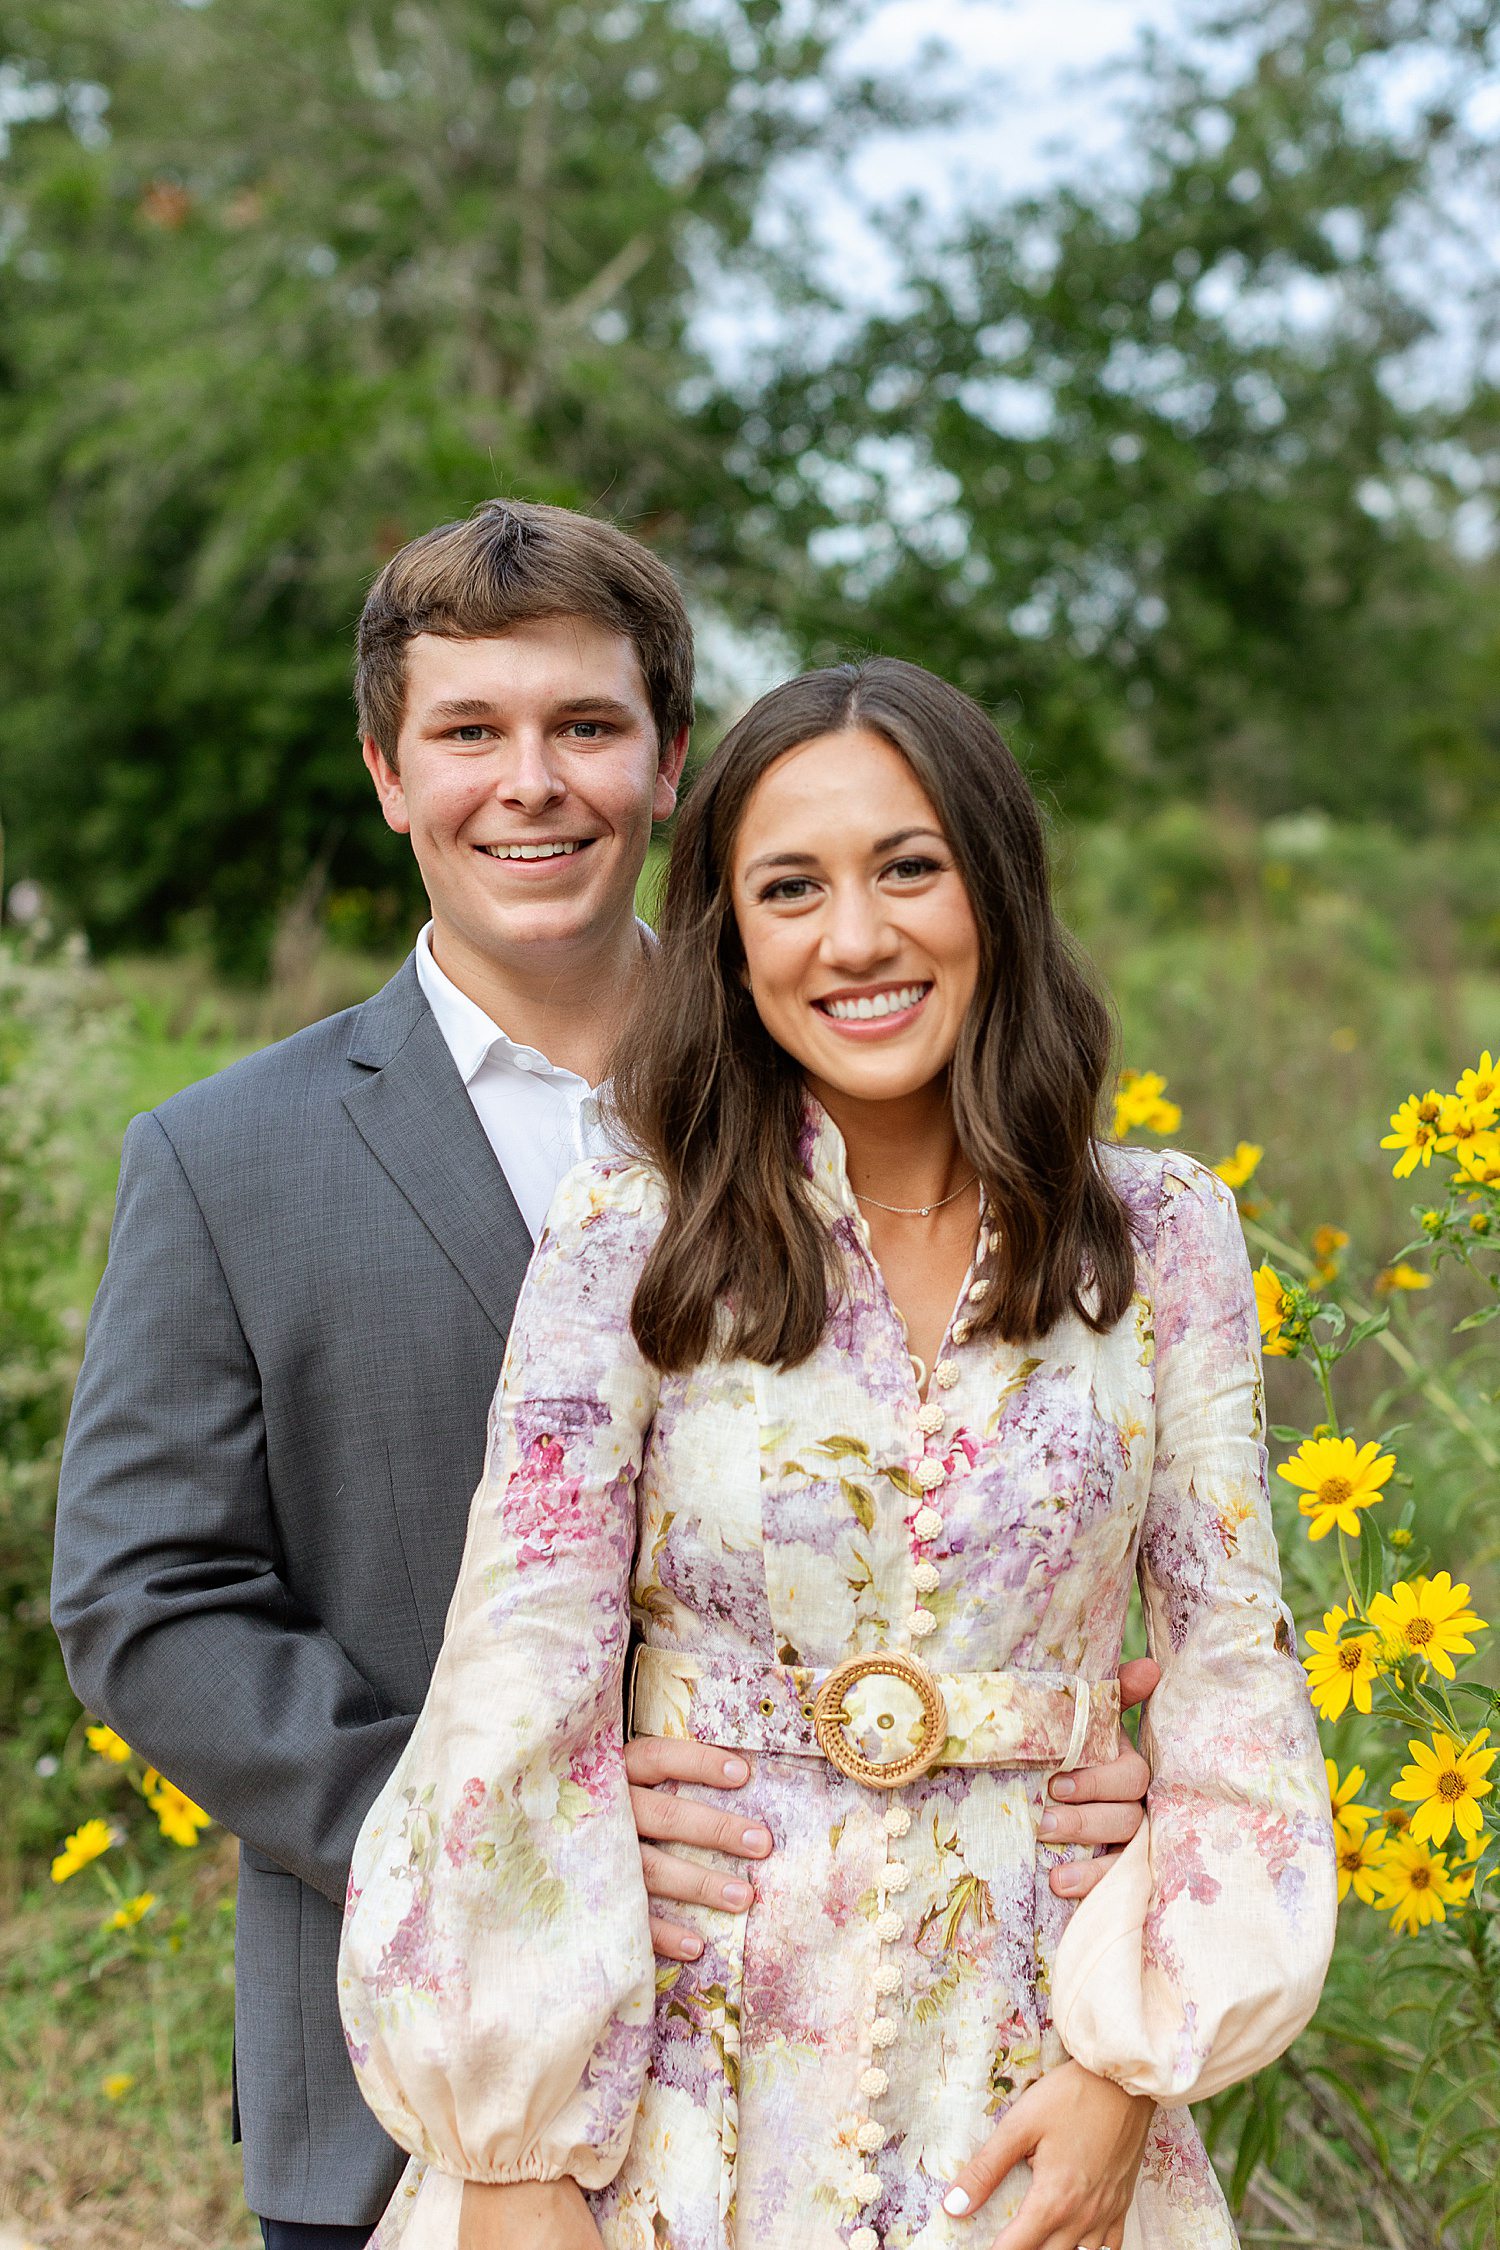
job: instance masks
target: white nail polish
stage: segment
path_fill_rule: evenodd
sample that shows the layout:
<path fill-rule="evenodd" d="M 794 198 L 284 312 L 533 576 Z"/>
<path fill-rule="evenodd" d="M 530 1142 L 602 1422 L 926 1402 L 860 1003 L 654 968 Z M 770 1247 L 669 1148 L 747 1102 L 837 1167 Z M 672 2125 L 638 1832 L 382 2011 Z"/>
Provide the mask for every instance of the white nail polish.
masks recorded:
<path fill-rule="evenodd" d="M 955 2187 L 950 2189 L 943 2199 L 943 2209 L 951 2216 L 957 2217 L 965 2215 L 970 2207 L 970 2198 L 961 2188 Z"/>

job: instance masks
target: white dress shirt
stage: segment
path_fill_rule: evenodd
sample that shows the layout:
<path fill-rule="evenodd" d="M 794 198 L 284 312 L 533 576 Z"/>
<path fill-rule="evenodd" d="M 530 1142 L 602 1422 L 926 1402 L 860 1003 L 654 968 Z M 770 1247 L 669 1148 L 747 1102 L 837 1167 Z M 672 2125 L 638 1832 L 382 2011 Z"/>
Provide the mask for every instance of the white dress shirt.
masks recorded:
<path fill-rule="evenodd" d="M 517 1044 L 445 975 L 432 954 L 430 921 L 417 936 L 415 961 L 418 980 L 490 1144 L 531 1233 L 536 1238 L 561 1178 L 582 1159 L 606 1152 L 610 1145 L 602 1124 L 598 1094 L 581 1075 L 559 1067 L 534 1048 Z"/>

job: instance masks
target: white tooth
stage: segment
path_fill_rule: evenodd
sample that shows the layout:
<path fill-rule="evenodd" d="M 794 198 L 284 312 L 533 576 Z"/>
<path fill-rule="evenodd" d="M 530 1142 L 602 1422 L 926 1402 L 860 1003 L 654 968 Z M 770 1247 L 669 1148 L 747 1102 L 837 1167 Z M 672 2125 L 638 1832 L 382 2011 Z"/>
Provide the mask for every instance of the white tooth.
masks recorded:
<path fill-rule="evenodd" d="M 869 999 L 862 997 L 855 1002 L 856 1013 L 859 1020 L 867 1020 L 874 1015 L 874 1005 Z"/>
<path fill-rule="evenodd" d="M 887 995 L 881 994 L 873 997 L 870 1003 L 870 1012 L 873 1017 L 883 1017 L 891 1013 L 891 1003 Z"/>

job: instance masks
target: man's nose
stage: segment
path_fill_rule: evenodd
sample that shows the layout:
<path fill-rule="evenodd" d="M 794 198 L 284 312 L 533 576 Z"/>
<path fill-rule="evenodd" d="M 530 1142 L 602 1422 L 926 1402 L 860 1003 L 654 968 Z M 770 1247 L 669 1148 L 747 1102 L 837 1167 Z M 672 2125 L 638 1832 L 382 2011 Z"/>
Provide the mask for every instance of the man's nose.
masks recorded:
<path fill-rule="evenodd" d="M 496 781 L 496 794 L 501 802 L 529 815 L 536 815 L 561 801 L 566 794 L 566 785 L 551 760 L 547 738 L 541 730 L 526 730 L 515 738 L 511 756 Z"/>

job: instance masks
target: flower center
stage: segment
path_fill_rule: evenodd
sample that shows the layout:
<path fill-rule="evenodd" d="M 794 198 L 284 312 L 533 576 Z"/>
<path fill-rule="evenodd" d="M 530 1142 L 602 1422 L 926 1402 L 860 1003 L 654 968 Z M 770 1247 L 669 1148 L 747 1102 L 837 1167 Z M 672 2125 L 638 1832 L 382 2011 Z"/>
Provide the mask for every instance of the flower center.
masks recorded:
<path fill-rule="evenodd" d="M 1413 1891 L 1421 1891 L 1430 1887 L 1432 1880 L 1432 1871 L 1424 1866 L 1418 1866 L 1410 1871 L 1409 1879 L 1410 1887 Z"/>
<path fill-rule="evenodd" d="M 1361 1871 L 1363 1866 L 1363 1843 L 1357 1843 L 1345 1848 L 1339 1856 L 1339 1864 L 1343 1869 L 1352 1873 Z"/>
<path fill-rule="evenodd" d="M 1421 1617 L 1413 1617 L 1408 1622 L 1405 1636 L 1412 1647 L 1424 1647 L 1433 1640 L 1435 1629 L 1431 1620 Z"/>
<path fill-rule="evenodd" d="M 1340 1668 L 1352 1674 L 1361 1670 L 1363 1659 L 1363 1651 L 1357 1642 L 1345 1642 L 1339 1645 L 1337 1654 Z"/>
<path fill-rule="evenodd" d="M 1341 1506 L 1349 1502 L 1353 1489 L 1348 1479 L 1340 1476 L 1333 1476 L 1324 1480 L 1318 1489 L 1317 1500 L 1320 1505 L 1331 1507 Z"/>
<path fill-rule="evenodd" d="M 1453 1769 L 1448 1769 L 1439 1776 L 1437 1793 L 1444 1801 L 1452 1803 L 1462 1799 L 1466 1794 L 1466 1786 L 1462 1775 Z"/>

